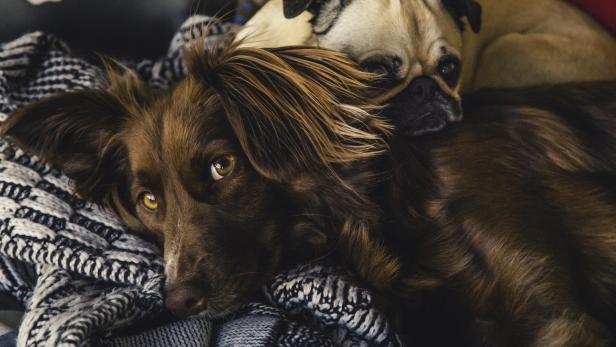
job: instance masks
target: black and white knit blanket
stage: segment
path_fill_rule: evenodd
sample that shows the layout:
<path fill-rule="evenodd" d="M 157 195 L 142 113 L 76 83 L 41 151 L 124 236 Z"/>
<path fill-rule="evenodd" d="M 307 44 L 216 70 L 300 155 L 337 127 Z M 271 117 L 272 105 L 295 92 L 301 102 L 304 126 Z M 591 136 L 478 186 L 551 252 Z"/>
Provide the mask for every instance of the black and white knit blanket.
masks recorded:
<path fill-rule="evenodd" d="M 272 345 L 295 346 L 366 346 L 371 345 L 394 346 L 399 343 L 384 317 L 375 309 L 369 292 L 354 285 L 337 271 L 327 266 L 307 265 L 277 276 L 264 289 L 268 304 L 251 304 L 226 319 L 214 323 L 201 316 L 131 333 L 130 327 L 138 323 L 147 326 L 148 318 L 163 310 L 162 282 L 164 278 L 160 248 L 127 232 L 117 216 L 76 196 L 68 179 L 60 172 L 0 138 L 0 292 L 8 293 L 22 302 L 26 309 L 17 337 L 18 346 L 79 346 L 96 344 L 115 346 L 219 345 L 223 346 Z M 99 68 L 73 55 L 65 44 L 52 36 L 36 32 L 0 46 L 0 122 L 24 104 L 40 98 L 74 89 L 95 87 L 101 81 Z M 167 56 L 157 60 L 130 64 L 151 85 L 165 89 L 186 74 L 182 61 L 183 47 L 201 35 L 208 22 L 208 17 L 197 16 L 189 19 L 180 29 L 171 43 Z M 209 27 L 209 41 L 229 29 L 231 24 L 219 23 Z"/>

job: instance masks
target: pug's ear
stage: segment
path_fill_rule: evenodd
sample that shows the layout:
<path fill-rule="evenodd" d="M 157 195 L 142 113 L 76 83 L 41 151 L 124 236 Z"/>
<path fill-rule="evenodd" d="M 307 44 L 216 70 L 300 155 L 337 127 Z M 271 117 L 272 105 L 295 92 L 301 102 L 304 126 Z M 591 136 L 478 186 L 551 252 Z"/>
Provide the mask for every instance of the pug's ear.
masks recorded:
<path fill-rule="evenodd" d="M 310 7 L 315 0 L 283 0 L 283 6 L 284 14 L 285 18 L 290 19 L 294 18 L 298 16 Z"/>
<path fill-rule="evenodd" d="M 455 18 L 456 20 L 460 21 L 461 18 L 465 17 L 467 18 L 473 32 L 478 33 L 481 28 L 481 22 L 482 10 L 481 6 L 477 1 L 471 0 L 443 0 L 445 6 Z"/>
<path fill-rule="evenodd" d="M 464 14 L 467 18 L 473 32 L 478 33 L 481 28 L 481 21 L 482 9 L 480 4 L 475 1 L 469 0 L 463 2 L 465 6 L 464 9 L 465 13 Z"/>

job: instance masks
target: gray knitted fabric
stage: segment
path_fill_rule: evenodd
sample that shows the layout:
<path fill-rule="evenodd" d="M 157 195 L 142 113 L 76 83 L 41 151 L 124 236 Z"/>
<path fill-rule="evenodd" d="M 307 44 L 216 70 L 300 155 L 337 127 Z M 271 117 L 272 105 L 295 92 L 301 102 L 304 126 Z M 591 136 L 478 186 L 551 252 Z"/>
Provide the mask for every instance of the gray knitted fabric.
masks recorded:
<path fill-rule="evenodd" d="M 111 346 L 204 346 L 210 344 L 224 346 L 267 345 L 299 346 L 320 345 L 394 345 L 398 343 L 385 319 L 373 308 L 369 293 L 350 284 L 335 269 L 321 266 L 305 266 L 276 277 L 264 290 L 271 306 L 253 304 L 221 322 L 212 322 L 200 316 L 131 335 L 114 336 L 118 328 L 125 328 L 162 310 L 163 269 L 160 248 L 127 232 L 117 216 L 74 195 L 69 180 L 60 172 L 0 138 L 0 291 L 8 292 L 24 304 L 26 310 L 17 338 L 18 346 L 82 346 L 95 342 Z M 94 87 L 101 81 L 99 68 L 73 55 L 66 45 L 52 36 L 41 33 L 32 33 L 0 46 L 0 122 L 24 104 L 43 97 L 73 89 Z M 189 19 L 180 29 L 171 43 L 168 55 L 158 60 L 129 64 L 153 87 L 166 88 L 187 74 L 182 59 L 183 48 L 202 33 L 209 21 L 207 17 L 197 16 Z M 208 41 L 231 28 L 231 24 L 219 23 L 209 27 Z"/>
<path fill-rule="evenodd" d="M 211 332 L 211 323 L 207 318 L 197 316 L 181 321 L 173 322 L 165 325 L 132 335 L 128 335 L 119 337 L 104 339 L 100 342 L 100 346 L 111 347 L 165 347 L 172 346 L 203 347 L 210 346 Z"/>

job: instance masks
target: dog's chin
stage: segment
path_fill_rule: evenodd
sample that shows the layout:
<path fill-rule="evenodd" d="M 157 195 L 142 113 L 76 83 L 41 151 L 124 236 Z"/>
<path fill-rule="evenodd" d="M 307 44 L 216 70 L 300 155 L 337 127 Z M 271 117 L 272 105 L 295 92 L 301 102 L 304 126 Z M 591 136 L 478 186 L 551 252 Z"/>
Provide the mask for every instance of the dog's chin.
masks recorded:
<path fill-rule="evenodd" d="M 258 301 L 260 290 L 257 288 L 248 292 L 244 291 L 242 294 L 226 292 L 222 295 L 215 297 L 209 297 L 210 305 L 204 310 L 195 314 L 198 315 L 213 319 L 223 318 L 236 312 L 244 307 L 251 302 Z"/>
<path fill-rule="evenodd" d="M 196 314 L 196 316 L 200 316 L 205 317 L 209 319 L 217 319 L 224 318 L 236 312 L 248 304 L 248 301 L 244 302 L 239 302 L 225 305 L 225 307 L 208 309 L 205 310 Z"/>

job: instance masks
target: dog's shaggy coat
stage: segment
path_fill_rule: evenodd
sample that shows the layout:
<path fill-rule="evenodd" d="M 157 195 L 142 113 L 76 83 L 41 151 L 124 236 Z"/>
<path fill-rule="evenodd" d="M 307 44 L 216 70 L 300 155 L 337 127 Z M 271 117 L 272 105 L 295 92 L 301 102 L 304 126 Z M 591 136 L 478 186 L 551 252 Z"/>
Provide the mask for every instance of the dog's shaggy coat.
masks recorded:
<path fill-rule="evenodd" d="M 598 82 L 518 90 L 488 91 L 469 96 L 465 101 L 466 119 L 438 134 L 415 138 L 396 137 L 392 141 L 394 178 L 385 199 L 385 211 L 393 211 L 383 230 L 387 248 L 402 264 L 396 291 L 404 301 L 420 293 L 445 289 L 459 298 L 478 318 L 495 321 L 501 334 L 500 341 L 491 341 L 486 345 L 537 346 L 612 346 L 616 323 L 616 133 L 616 82 Z M 413 325 L 404 330 L 412 332 Z"/>

